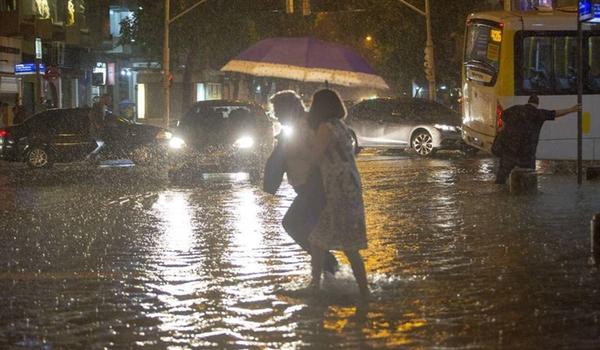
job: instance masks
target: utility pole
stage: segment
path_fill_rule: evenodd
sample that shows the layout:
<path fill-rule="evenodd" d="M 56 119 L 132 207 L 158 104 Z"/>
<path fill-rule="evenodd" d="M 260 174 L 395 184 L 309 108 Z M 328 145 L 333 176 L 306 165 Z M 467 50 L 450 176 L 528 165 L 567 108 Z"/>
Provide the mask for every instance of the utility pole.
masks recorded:
<path fill-rule="evenodd" d="M 170 47 L 169 39 L 170 33 L 169 29 L 170 25 L 170 0 L 165 0 L 164 27 L 163 55 L 163 99 L 164 97 L 163 106 L 163 115 L 165 119 L 165 128 L 169 128 L 170 120 L 170 111 L 171 107 L 170 94 Z"/>
<path fill-rule="evenodd" d="M 581 11 L 579 9 L 577 19 L 577 61 L 577 103 L 582 106 L 584 85 L 583 81 L 584 77 L 583 70 L 584 61 L 583 54 L 583 39 L 582 16 Z M 582 160 L 582 130 L 583 120 L 582 108 L 580 107 L 577 114 L 577 181 L 578 185 L 582 184 L 583 177 Z"/>
<path fill-rule="evenodd" d="M 36 99 L 35 98 L 34 111 L 37 112 L 44 110 L 44 92 L 43 81 L 41 75 L 41 69 L 43 56 L 43 52 L 42 39 L 37 36 L 37 27 L 36 25 L 35 40 L 35 77 L 37 86 L 36 93 L 38 95 Z M 37 23 L 38 19 L 33 19 Z"/>
<path fill-rule="evenodd" d="M 426 60 L 427 67 L 426 72 L 428 76 L 429 88 L 429 94 L 430 100 L 435 101 L 437 93 L 436 80 L 436 76 L 434 54 L 434 49 L 432 35 L 432 31 L 430 9 L 430 4 L 429 0 L 425 0 L 425 13 L 427 30 L 427 34 L 426 49 L 428 53 Z"/>
<path fill-rule="evenodd" d="M 426 18 L 426 27 L 427 35 L 424 59 L 424 64 L 426 76 L 429 84 L 429 99 L 435 101 L 436 99 L 436 76 L 435 72 L 434 49 L 432 35 L 431 20 L 429 0 L 425 0 L 425 12 L 405 0 L 399 0 L 400 2 Z"/>
<path fill-rule="evenodd" d="M 170 30 L 170 25 L 176 20 L 180 18 L 198 6 L 207 1 L 208 0 L 201 0 L 186 9 L 174 17 L 170 18 L 170 0 L 164 0 L 165 11 L 164 16 L 164 29 L 163 52 L 163 110 L 165 122 L 165 127 L 169 127 L 170 122 L 171 102 L 170 91 L 171 83 L 170 60 L 170 48 L 169 44 Z"/>

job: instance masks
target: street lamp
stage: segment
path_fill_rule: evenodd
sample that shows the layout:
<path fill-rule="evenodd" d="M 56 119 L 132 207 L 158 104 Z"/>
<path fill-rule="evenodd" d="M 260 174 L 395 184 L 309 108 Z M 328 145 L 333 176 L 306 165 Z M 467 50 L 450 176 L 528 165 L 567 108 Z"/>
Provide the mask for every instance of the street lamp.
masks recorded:
<path fill-rule="evenodd" d="M 164 99 L 163 103 L 164 109 L 165 127 L 169 128 L 170 120 L 170 109 L 171 111 L 170 90 L 171 81 L 170 62 L 169 31 L 170 26 L 173 22 L 189 12 L 193 9 L 207 1 L 208 0 L 201 0 L 186 9 L 174 17 L 170 18 L 170 0 L 165 0 L 164 29 L 163 54 L 163 93 Z"/>
<path fill-rule="evenodd" d="M 436 79 L 435 75 L 434 54 L 434 49 L 432 37 L 431 22 L 429 0 L 425 0 L 425 11 L 422 10 L 411 4 L 405 0 L 399 0 L 400 2 L 426 18 L 427 41 L 426 42 L 424 64 L 426 76 L 429 83 L 429 96 L 430 100 L 436 100 Z"/>

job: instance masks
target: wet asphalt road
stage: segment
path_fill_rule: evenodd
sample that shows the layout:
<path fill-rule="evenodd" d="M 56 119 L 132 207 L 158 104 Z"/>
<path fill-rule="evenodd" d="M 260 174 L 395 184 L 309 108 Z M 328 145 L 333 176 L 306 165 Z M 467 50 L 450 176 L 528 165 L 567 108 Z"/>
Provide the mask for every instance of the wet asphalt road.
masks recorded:
<path fill-rule="evenodd" d="M 503 187 L 492 184 L 495 161 L 484 157 L 466 159 L 456 154 L 427 159 L 399 156 L 360 156 L 368 224 L 369 249 L 363 251 L 374 299 L 366 306 L 356 303 L 357 292 L 348 267 L 324 281 L 323 292 L 317 296 L 296 292 L 309 282 L 309 259 L 284 233 L 279 223 L 294 194 L 287 185 L 274 197 L 262 193 L 242 175 L 214 175 L 185 184 L 171 184 L 159 170 L 112 165 L 99 170 L 82 165 L 62 166 L 36 173 L 0 163 L 0 349 L 128 349 L 133 348 L 168 349 L 328 349 L 412 348 L 433 349 L 596 349 L 600 347 L 600 274 L 590 262 L 589 221 L 600 208 L 600 183 L 587 182 L 579 189 L 574 176 L 543 165 L 539 195 L 513 197 Z"/>

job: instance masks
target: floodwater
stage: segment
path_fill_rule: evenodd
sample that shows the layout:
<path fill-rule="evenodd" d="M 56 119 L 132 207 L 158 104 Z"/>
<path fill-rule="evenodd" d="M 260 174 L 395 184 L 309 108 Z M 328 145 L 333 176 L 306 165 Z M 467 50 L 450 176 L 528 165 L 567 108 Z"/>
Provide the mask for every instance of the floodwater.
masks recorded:
<path fill-rule="evenodd" d="M 595 349 L 600 348 L 600 274 L 590 262 L 590 218 L 600 210 L 600 183 L 589 182 L 578 188 L 571 173 L 541 175 L 540 194 L 516 197 L 492 183 L 494 162 L 486 158 L 463 159 L 459 157 L 420 159 L 401 157 L 362 157 L 359 166 L 363 177 L 368 225 L 369 249 L 363 251 L 373 296 L 367 305 L 357 302 L 358 293 L 348 266 L 326 280 L 319 296 L 298 292 L 309 282 L 309 258 L 283 232 L 280 221 L 294 194 L 286 185 L 276 197 L 265 195 L 240 175 L 210 176 L 188 185 L 174 185 L 153 172 L 132 168 L 111 168 L 94 171 L 65 167 L 34 173 L 2 167 L 0 185 L 0 349 L 188 349 L 328 349 L 414 348 L 423 349 L 547 349 L 562 348 Z"/>

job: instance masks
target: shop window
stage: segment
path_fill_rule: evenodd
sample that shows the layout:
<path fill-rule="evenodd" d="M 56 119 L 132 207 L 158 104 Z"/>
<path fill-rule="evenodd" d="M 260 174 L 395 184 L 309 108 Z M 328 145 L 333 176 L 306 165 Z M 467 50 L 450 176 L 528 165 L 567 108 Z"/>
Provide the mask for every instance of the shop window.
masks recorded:
<path fill-rule="evenodd" d="M 214 100 L 221 99 L 221 84 L 217 83 L 207 83 L 206 86 L 206 100 Z"/>
<path fill-rule="evenodd" d="M 17 9 L 17 0 L 0 0 L 0 12 L 9 12 L 16 11 Z"/>
<path fill-rule="evenodd" d="M 28 16 L 35 17 L 41 19 L 51 19 L 53 23 L 58 24 L 64 23 L 65 15 L 65 5 L 63 1 L 53 0 L 22 0 L 23 10 L 23 15 Z"/>
<path fill-rule="evenodd" d="M 121 22 L 132 17 L 134 13 L 126 9 L 112 8 L 114 9 L 110 9 L 110 33 L 113 38 L 118 38 L 122 35 L 120 33 L 121 31 Z"/>

